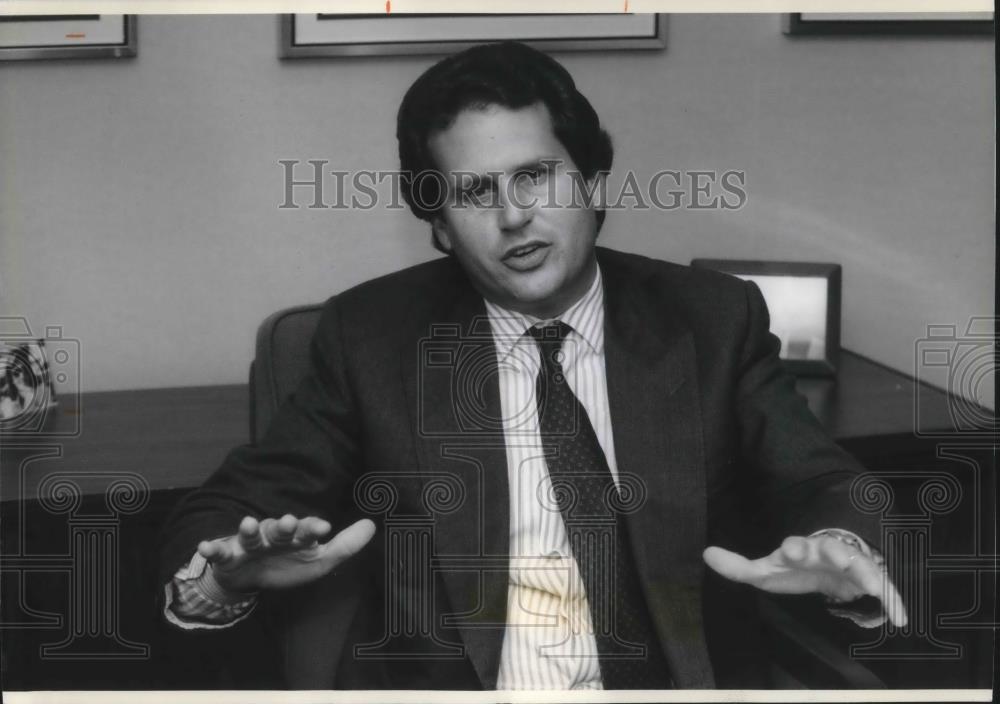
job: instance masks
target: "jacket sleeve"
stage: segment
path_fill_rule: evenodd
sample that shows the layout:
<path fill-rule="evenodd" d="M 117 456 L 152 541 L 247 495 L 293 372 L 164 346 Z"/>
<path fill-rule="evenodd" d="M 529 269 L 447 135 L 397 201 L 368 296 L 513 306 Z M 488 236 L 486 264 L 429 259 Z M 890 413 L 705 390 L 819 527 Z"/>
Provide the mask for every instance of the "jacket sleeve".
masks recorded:
<path fill-rule="evenodd" d="M 740 453 L 753 476 L 755 514 L 765 532 L 777 540 L 792 535 L 807 535 L 826 528 L 837 528 L 852 531 L 874 547 L 879 545 L 878 519 L 857 510 L 851 502 L 850 484 L 863 470 L 859 463 L 833 441 L 810 411 L 804 398 L 796 392 L 794 378 L 783 369 L 779 359 L 780 341 L 769 332 L 769 317 L 763 297 L 755 284 L 746 281 L 746 324 L 738 368 L 737 413 L 740 430 Z"/>
<path fill-rule="evenodd" d="M 203 485 L 184 498 L 167 519 L 161 531 L 160 584 L 165 584 L 191 557 L 200 541 L 235 534 L 241 519 L 248 514 L 258 518 L 276 517 L 289 513 L 301 516 L 314 514 L 330 521 L 336 531 L 343 521 L 342 514 L 352 506 L 352 484 L 359 470 L 358 416 L 350 385 L 336 297 L 327 302 L 311 344 L 309 373 L 275 415 L 273 422 L 258 444 L 241 446 L 231 451 L 217 471 Z"/>

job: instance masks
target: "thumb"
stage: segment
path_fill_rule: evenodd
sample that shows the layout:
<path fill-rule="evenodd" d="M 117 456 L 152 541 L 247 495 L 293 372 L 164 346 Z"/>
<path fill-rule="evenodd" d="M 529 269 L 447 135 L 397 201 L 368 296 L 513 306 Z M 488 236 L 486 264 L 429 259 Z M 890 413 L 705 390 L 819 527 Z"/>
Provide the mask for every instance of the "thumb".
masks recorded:
<path fill-rule="evenodd" d="M 762 567 L 756 562 L 750 560 L 734 552 L 715 546 L 710 546 L 703 551 L 703 558 L 706 564 L 717 573 L 728 579 L 739 582 L 747 582 L 752 583 L 762 575 Z"/>
<path fill-rule="evenodd" d="M 338 533 L 328 542 L 320 546 L 324 561 L 329 561 L 331 566 L 335 566 L 346 560 L 357 553 L 371 540 L 375 532 L 375 525 L 370 519 L 363 519 L 354 523 Z"/>

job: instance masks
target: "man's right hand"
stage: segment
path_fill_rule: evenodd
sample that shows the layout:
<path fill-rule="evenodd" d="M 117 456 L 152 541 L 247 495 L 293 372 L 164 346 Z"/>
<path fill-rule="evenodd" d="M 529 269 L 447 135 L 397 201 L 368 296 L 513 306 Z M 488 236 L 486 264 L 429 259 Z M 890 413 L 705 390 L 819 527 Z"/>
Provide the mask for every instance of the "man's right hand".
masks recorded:
<path fill-rule="evenodd" d="M 326 520 L 311 516 L 299 519 L 289 514 L 279 519 L 268 518 L 261 521 L 249 516 L 242 519 L 237 535 L 201 542 L 197 552 L 211 564 L 216 582 L 225 590 L 244 593 L 298 586 L 322 577 L 362 549 L 374 535 L 376 525 L 370 520 L 363 518 L 337 534 L 326 543 L 318 542 L 330 532 L 331 526 Z"/>

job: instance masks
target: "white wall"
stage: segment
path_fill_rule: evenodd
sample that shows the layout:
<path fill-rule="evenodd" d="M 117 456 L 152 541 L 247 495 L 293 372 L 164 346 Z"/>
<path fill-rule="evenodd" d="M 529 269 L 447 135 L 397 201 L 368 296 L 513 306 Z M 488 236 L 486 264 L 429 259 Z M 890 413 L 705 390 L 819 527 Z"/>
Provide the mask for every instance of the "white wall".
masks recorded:
<path fill-rule="evenodd" d="M 278 159 L 326 158 L 338 169 L 392 169 L 396 164 L 393 118 L 402 93 L 433 58 L 409 57 L 284 62 L 277 60 L 277 20 L 271 16 L 209 17 L 142 16 L 136 60 L 5 63 L 0 72 L 0 315 L 25 315 L 37 328 L 57 324 L 81 342 L 84 390 L 243 382 L 258 321 L 279 307 L 316 300 L 367 278 L 433 257 L 426 226 L 404 211 L 278 210 L 284 192 Z M 617 141 L 616 167 L 649 175 L 661 169 L 744 169 L 749 199 L 740 211 L 612 212 L 602 238 L 608 246 L 684 262 L 695 256 L 836 261 L 844 266 L 842 345 L 896 368 L 912 372 L 915 342 L 931 323 L 964 326 L 970 316 L 991 314 L 994 282 L 993 168 L 993 41 L 983 38 L 791 38 L 781 35 L 777 16 L 671 16 L 667 51 L 561 54 Z"/>

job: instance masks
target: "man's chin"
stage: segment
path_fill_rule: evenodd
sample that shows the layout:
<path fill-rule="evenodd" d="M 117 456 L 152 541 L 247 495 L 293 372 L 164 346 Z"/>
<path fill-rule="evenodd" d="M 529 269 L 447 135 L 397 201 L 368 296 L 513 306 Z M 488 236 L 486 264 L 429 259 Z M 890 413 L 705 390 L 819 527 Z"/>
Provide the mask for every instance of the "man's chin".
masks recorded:
<path fill-rule="evenodd" d="M 558 289 L 547 289 L 543 290 L 520 291 L 515 295 L 509 308 L 525 314 L 541 318 L 552 317 L 564 312 L 560 307 Z"/>

